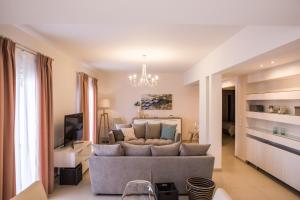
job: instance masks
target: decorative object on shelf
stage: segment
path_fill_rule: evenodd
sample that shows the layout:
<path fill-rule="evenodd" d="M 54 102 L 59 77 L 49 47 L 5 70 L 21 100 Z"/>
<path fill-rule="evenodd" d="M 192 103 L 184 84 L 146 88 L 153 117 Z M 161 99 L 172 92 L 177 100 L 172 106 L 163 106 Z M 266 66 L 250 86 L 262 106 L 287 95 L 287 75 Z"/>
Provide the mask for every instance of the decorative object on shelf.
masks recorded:
<path fill-rule="evenodd" d="M 250 105 L 250 111 L 257 112 L 264 112 L 264 105 Z"/>
<path fill-rule="evenodd" d="M 278 112 L 278 114 L 288 114 L 289 112 L 287 107 L 285 106 L 280 106 Z"/>
<path fill-rule="evenodd" d="M 188 141 L 191 142 L 195 141 L 196 142 L 200 141 L 199 140 L 199 127 L 197 122 L 194 122 L 190 129 L 189 130 L 189 137 Z"/>
<path fill-rule="evenodd" d="M 280 128 L 280 134 L 284 136 L 285 134 L 286 136 L 286 129 L 284 128 Z"/>
<path fill-rule="evenodd" d="M 172 94 L 146 94 L 142 96 L 141 101 L 141 109 L 144 110 L 172 110 Z"/>
<path fill-rule="evenodd" d="M 273 129 L 273 134 L 278 134 L 278 129 L 279 128 L 275 127 Z"/>
<path fill-rule="evenodd" d="M 268 110 L 269 113 L 274 113 L 274 106 L 273 105 L 269 105 Z"/>
<path fill-rule="evenodd" d="M 103 111 L 100 116 L 99 134 L 98 138 L 100 138 L 100 135 L 101 137 L 103 132 L 105 134 L 102 136 L 106 136 L 106 134 L 108 134 L 110 128 L 109 124 L 109 120 L 108 113 L 104 110 L 109 108 L 110 108 L 110 100 L 106 98 L 100 101 L 100 109 L 102 109 Z"/>
<path fill-rule="evenodd" d="M 155 75 L 147 74 L 147 66 L 144 62 L 144 64 L 142 64 L 142 73 L 139 79 L 136 73 L 129 75 L 129 80 L 132 86 L 137 87 L 153 87 L 157 85 L 158 83 L 158 79 L 159 79 L 158 75 Z M 144 61 L 145 62 L 147 56 L 145 55 L 143 55 Z"/>
<path fill-rule="evenodd" d="M 295 114 L 296 116 L 300 116 L 300 106 L 295 106 Z"/>
<path fill-rule="evenodd" d="M 136 101 L 134 104 L 134 105 L 137 109 L 137 115 L 138 117 L 142 117 L 141 106 L 141 105 L 140 101 Z"/>

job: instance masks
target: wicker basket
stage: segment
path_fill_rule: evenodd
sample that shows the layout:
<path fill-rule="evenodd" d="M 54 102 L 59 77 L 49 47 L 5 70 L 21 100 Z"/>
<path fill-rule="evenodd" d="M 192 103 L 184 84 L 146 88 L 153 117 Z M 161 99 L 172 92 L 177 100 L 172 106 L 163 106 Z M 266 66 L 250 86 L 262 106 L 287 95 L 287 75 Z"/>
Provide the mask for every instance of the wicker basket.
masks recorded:
<path fill-rule="evenodd" d="M 186 188 L 189 194 L 189 199 L 192 200 L 212 200 L 213 195 L 215 187 L 215 183 L 211 180 L 206 178 L 194 177 L 190 178 L 189 177 L 186 181 Z"/>

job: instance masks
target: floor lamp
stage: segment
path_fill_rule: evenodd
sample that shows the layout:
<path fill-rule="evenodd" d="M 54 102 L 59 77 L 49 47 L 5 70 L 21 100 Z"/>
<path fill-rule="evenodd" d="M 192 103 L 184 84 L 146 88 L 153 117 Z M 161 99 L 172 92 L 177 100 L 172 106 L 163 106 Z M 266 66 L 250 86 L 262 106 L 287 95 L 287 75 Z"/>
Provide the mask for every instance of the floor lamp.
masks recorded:
<path fill-rule="evenodd" d="M 100 125 L 99 134 L 98 138 L 101 139 L 100 137 L 103 135 L 104 136 L 106 136 L 107 135 L 110 128 L 109 123 L 109 119 L 108 114 L 109 113 L 105 112 L 105 108 L 106 109 L 110 108 L 110 103 L 109 99 L 102 99 L 100 103 L 100 109 L 102 109 L 103 111 L 100 116 Z M 102 130 L 102 126 L 103 128 L 103 133 Z"/>

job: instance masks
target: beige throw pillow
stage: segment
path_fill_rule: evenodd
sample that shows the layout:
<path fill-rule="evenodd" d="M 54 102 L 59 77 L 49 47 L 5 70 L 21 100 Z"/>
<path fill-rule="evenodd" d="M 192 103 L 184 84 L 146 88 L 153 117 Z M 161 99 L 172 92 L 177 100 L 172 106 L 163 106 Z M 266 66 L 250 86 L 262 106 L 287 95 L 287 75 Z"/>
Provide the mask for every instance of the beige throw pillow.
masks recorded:
<path fill-rule="evenodd" d="M 122 131 L 124 136 L 124 141 L 128 141 L 137 139 L 134 133 L 134 129 L 132 128 L 121 128 Z"/>

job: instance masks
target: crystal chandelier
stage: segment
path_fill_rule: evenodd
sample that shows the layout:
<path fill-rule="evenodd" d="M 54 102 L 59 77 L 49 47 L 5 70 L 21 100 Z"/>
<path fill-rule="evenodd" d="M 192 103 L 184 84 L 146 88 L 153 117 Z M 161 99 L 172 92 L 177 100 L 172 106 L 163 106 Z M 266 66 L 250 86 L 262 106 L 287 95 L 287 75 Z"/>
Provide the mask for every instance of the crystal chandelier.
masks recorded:
<path fill-rule="evenodd" d="M 148 65 L 144 64 L 142 66 L 142 73 L 140 77 L 138 77 L 136 73 L 132 74 L 129 75 L 129 80 L 132 86 L 137 87 L 142 87 L 144 86 L 149 87 L 153 87 L 157 85 L 158 83 L 158 79 L 159 79 L 158 75 L 155 75 L 147 74 L 147 66 Z M 146 55 L 143 55 L 144 60 L 146 59 Z"/>

